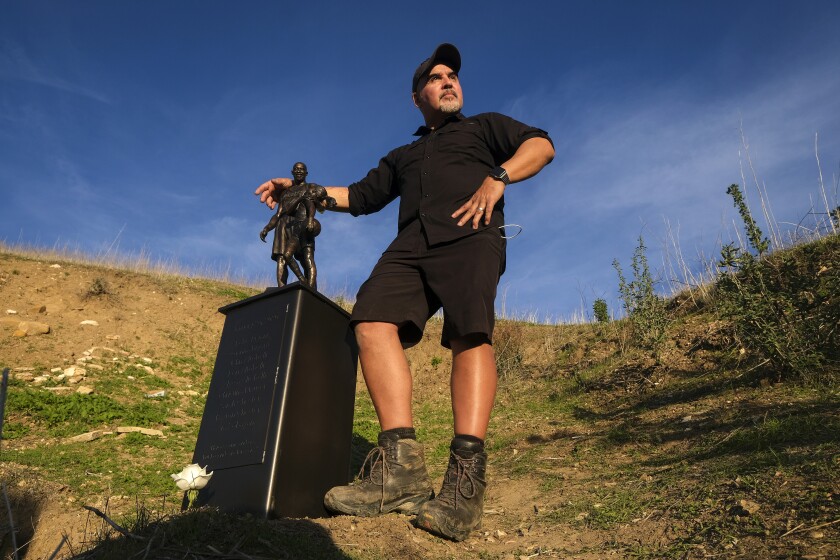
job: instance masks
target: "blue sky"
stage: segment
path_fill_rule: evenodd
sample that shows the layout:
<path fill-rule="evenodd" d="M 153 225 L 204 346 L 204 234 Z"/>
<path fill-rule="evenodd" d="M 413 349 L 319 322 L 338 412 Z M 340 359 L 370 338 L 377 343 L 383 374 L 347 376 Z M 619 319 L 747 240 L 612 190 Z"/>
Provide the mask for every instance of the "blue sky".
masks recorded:
<path fill-rule="evenodd" d="M 287 176 L 294 161 L 306 161 L 312 181 L 330 186 L 358 181 L 388 150 L 410 141 L 422 118 L 410 102 L 410 79 L 417 64 L 440 42 L 454 42 L 461 51 L 466 114 L 495 110 L 550 131 L 558 156 L 539 176 L 507 189 L 506 218 L 525 230 L 508 244 L 508 271 L 501 279 L 498 306 L 510 314 L 534 314 L 553 321 L 571 318 L 600 296 L 618 308 L 615 257 L 627 268 L 640 233 L 645 237 L 651 264 L 666 283 L 675 276 L 666 264 L 669 229 L 677 237 L 684 261 L 695 270 L 735 233 L 736 214 L 724 190 L 747 175 L 749 198 L 758 214 L 758 198 L 741 135 L 778 224 L 799 223 L 812 208 L 824 212 L 814 145 L 818 134 L 823 181 L 834 206 L 840 151 L 840 3 L 833 1 L 678 2 L 674 1 L 534 1 L 443 4 L 382 2 L 60 1 L 0 1 L 0 241 L 49 247 L 68 246 L 99 254 L 109 246 L 198 269 L 225 270 L 269 284 L 274 273 L 269 249 L 257 236 L 272 214 L 251 193 L 269 177 Z M 396 232 L 396 203 L 372 217 L 325 214 L 317 251 L 321 291 L 353 295 Z"/>

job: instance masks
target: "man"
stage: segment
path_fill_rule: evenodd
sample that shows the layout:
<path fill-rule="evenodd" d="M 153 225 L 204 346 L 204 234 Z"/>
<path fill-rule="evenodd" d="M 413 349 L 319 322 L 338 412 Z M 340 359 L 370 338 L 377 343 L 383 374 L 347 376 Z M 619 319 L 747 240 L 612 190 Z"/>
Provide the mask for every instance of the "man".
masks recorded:
<path fill-rule="evenodd" d="M 308 172 L 305 164 L 297 161 L 292 168 L 293 181 L 291 187 L 285 189 L 279 194 L 277 211 L 260 233 L 260 239 L 264 242 L 269 231 L 275 228 L 275 237 L 271 256 L 277 263 L 277 278 L 278 286 L 285 286 L 288 276 L 288 268 L 292 268 L 298 279 L 317 290 L 317 272 L 314 258 L 315 238 L 320 232 L 320 224 L 315 217 L 316 209 L 322 212 L 324 208 L 332 208 L 337 203 L 327 193 L 325 188 L 317 184 L 305 182 Z M 295 259 L 304 267 L 302 272 Z"/>
<path fill-rule="evenodd" d="M 420 138 L 387 154 L 364 179 L 347 187 L 327 187 L 328 194 L 337 200 L 336 208 L 356 215 L 374 213 L 399 196 L 398 234 L 359 291 L 351 319 L 358 343 L 363 375 L 382 429 L 375 449 L 369 454 L 370 473 L 351 485 L 331 489 L 325 497 L 325 506 L 334 512 L 355 515 L 372 515 L 394 511 L 417 514 L 417 526 L 459 542 L 480 524 L 486 487 L 484 442 L 496 391 L 497 377 L 492 342 L 496 288 L 505 265 L 505 243 L 500 229 L 503 224 L 503 195 L 507 186 L 535 175 L 554 158 L 554 150 L 547 133 L 493 112 L 469 117 L 462 116 L 463 94 L 458 76 L 461 66 L 460 52 L 451 44 L 442 44 L 416 69 L 412 81 L 412 99 L 426 122 L 415 134 Z M 418 343 L 427 320 L 441 307 L 445 310 L 441 344 L 452 350 L 451 390 L 454 425 L 448 468 L 440 491 L 434 499 L 421 445 L 416 441 L 411 406 L 412 376 L 402 348 Z M 278 191 L 292 183 L 287 179 L 273 179 L 260 186 L 255 193 L 272 208 Z"/>

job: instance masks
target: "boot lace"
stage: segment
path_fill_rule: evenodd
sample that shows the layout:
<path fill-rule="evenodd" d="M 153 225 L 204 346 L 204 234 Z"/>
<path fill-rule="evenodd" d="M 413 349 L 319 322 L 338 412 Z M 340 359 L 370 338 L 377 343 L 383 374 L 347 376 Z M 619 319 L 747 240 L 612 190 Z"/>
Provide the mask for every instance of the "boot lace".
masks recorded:
<path fill-rule="evenodd" d="M 378 446 L 371 449 L 363 462 L 357 477 L 362 485 L 367 484 L 372 484 L 380 487 L 381 491 L 380 508 L 380 512 L 383 508 L 385 499 L 385 482 L 389 476 L 390 470 L 389 458 L 387 449 L 381 446 Z M 365 476 L 366 467 L 368 467 L 368 474 Z"/>
<path fill-rule="evenodd" d="M 478 457 L 464 458 L 450 451 L 450 460 L 441 490 L 440 494 L 435 499 L 453 507 L 454 510 L 458 508 L 459 494 L 462 499 L 468 500 L 474 497 L 476 492 L 476 481 L 474 476 Z M 467 485 L 469 490 L 464 489 Z"/>

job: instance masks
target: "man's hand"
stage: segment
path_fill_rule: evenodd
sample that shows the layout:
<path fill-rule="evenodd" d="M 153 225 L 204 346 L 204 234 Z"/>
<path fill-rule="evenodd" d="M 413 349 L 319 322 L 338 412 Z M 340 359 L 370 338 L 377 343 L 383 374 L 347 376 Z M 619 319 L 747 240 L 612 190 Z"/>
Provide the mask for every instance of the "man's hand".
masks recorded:
<path fill-rule="evenodd" d="M 256 190 L 254 194 L 260 196 L 260 202 L 266 204 L 271 210 L 275 209 L 277 203 L 278 193 L 280 189 L 288 188 L 292 186 L 292 180 L 288 178 L 274 178 L 260 185 Z"/>
<path fill-rule="evenodd" d="M 266 237 L 268 233 L 268 230 L 264 229 L 260 232 L 259 236 L 260 238 L 263 242 L 266 242 Z"/>
<path fill-rule="evenodd" d="M 462 226 L 472 220 L 472 229 L 478 229 L 483 217 L 484 225 L 489 225 L 494 207 L 501 198 L 504 193 L 505 185 L 502 181 L 488 176 L 475 193 L 468 201 L 452 214 L 451 218 L 460 218 L 457 225 Z"/>

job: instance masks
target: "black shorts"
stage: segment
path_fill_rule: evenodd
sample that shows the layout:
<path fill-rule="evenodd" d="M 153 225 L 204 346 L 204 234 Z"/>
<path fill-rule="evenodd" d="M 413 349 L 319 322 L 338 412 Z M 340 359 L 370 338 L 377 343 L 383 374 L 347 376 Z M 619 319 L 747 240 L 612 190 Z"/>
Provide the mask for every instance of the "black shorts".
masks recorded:
<path fill-rule="evenodd" d="M 375 266 L 369 278 L 360 288 L 351 318 L 351 325 L 365 321 L 386 322 L 398 325 L 400 339 L 405 349 L 420 342 L 426 321 L 442 307 L 445 320 L 440 344 L 451 349 L 450 341 L 469 335 L 480 334 L 491 342 L 495 319 L 494 304 L 498 282 L 505 269 L 506 242 L 497 228 L 490 228 L 451 242 L 428 246 L 422 234 L 414 251 L 386 251 Z"/>

